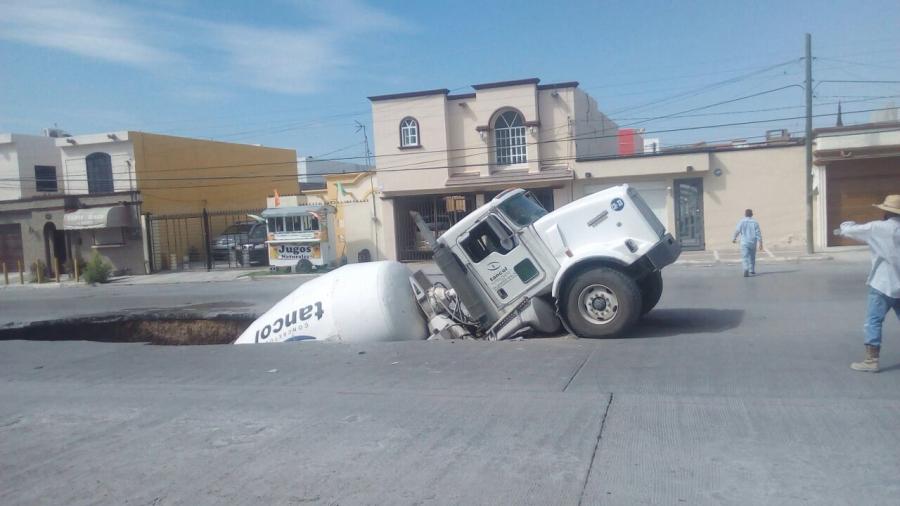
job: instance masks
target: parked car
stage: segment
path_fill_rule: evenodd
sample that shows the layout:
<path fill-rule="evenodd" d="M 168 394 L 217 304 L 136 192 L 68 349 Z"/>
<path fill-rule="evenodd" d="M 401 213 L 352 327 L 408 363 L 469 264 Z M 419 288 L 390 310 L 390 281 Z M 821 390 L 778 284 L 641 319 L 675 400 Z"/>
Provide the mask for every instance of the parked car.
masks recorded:
<path fill-rule="evenodd" d="M 238 256 L 238 260 L 242 266 L 263 265 L 269 265 L 268 247 L 266 243 L 267 235 L 267 230 L 265 222 L 254 222 L 247 234 L 246 238 L 240 246 L 240 251 Z"/>
<path fill-rule="evenodd" d="M 219 261 L 229 260 L 229 250 L 239 250 L 240 246 L 248 242 L 248 237 L 251 230 L 257 221 L 247 221 L 245 222 L 237 222 L 229 226 L 213 241 L 212 248 L 213 259 Z"/>

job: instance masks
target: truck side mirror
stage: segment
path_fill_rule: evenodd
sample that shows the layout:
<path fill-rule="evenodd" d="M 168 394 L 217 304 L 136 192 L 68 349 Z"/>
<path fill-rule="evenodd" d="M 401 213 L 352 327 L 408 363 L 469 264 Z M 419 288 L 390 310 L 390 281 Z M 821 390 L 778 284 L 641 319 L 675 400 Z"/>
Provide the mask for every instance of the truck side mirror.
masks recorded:
<path fill-rule="evenodd" d="M 410 211 L 410 214 L 416 225 L 429 247 L 434 250 L 436 246 L 436 239 L 434 234 L 430 227 L 425 222 L 420 213 L 414 211 Z"/>
<path fill-rule="evenodd" d="M 490 228 L 498 239 L 501 247 L 506 251 L 512 250 L 516 245 L 512 232 L 501 223 L 498 218 L 493 215 L 489 215 L 486 220 Z"/>

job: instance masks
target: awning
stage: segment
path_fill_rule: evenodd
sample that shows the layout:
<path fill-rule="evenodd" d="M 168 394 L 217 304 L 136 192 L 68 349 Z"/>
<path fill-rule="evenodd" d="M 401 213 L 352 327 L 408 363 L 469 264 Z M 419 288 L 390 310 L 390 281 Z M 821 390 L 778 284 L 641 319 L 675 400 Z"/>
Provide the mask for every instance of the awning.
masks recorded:
<path fill-rule="evenodd" d="M 119 227 L 128 227 L 132 226 L 131 214 L 130 210 L 125 206 L 119 205 L 117 206 L 82 209 L 64 214 L 64 229 L 69 230 L 96 229 Z"/>

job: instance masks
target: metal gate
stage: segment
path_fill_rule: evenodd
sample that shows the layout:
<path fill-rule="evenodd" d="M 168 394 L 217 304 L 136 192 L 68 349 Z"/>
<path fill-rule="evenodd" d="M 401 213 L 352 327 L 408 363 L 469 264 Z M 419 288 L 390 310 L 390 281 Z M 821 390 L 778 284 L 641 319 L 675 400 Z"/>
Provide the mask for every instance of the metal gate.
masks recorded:
<path fill-rule="evenodd" d="M 475 194 L 459 194 L 457 195 L 435 195 L 411 197 L 398 197 L 395 202 L 395 219 L 397 239 L 398 260 L 403 261 L 423 261 L 432 259 L 432 253 L 424 238 L 418 231 L 410 215 L 410 211 L 415 211 L 419 213 L 437 237 L 472 211 L 475 207 Z"/>
<path fill-rule="evenodd" d="M 192 213 L 161 215 L 147 214 L 151 269 L 154 272 L 173 270 L 231 268 L 244 266 L 240 246 L 247 241 L 247 234 L 243 231 L 256 221 L 249 215 L 259 216 L 263 209 L 250 209 L 209 211 L 205 209 L 199 213 Z M 224 238 L 230 241 L 219 240 Z"/>

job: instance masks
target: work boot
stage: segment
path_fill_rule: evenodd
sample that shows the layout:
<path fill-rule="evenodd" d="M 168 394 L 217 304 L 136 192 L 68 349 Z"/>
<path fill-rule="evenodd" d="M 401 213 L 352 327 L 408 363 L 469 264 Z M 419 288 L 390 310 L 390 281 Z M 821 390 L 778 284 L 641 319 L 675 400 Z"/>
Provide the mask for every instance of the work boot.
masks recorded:
<path fill-rule="evenodd" d="M 867 372 L 879 372 L 879 361 L 880 347 L 871 345 L 865 345 L 866 351 L 866 358 L 861 362 L 855 362 L 850 365 L 853 370 Z"/>

